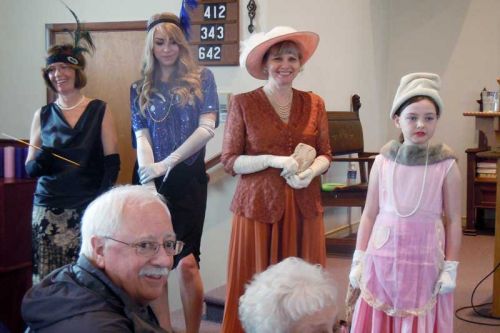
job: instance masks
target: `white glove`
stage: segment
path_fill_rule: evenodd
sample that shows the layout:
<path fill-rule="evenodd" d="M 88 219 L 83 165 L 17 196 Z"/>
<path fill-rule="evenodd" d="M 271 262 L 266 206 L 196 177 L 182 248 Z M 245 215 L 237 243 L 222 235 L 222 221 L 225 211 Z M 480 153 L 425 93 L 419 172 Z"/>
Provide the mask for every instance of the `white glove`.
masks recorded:
<path fill-rule="evenodd" d="M 270 167 L 283 169 L 280 175 L 285 178 L 290 176 L 296 174 L 297 171 L 299 166 L 298 162 L 291 156 L 281 156 L 269 155 L 268 164 Z"/>
<path fill-rule="evenodd" d="M 362 263 L 365 253 L 364 251 L 360 250 L 355 250 L 352 261 L 351 269 L 349 274 L 349 278 L 350 284 L 354 289 L 358 289 L 360 286 L 362 271 Z"/>
<path fill-rule="evenodd" d="M 288 156 L 262 155 L 241 155 L 236 158 L 233 167 L 234 172 L 238 174 L 247 174 L 257 172 L 265 169 L 269 167 L 279 168 L 283 168 L 282 174 L 286 172 L 290 172 L 295 173 L 298 167 L 298 163 L 292 157 Z"/>
<path fill-rule="evenodd" d="M 167 169 L 173 169 L 179 163 L 185 160 L 204 147 L 209 140 L 214 136 L 215 123 L 216 113 L 207 113 L 201 115 L 199 119 L 199 127 L 173 152 L 163 160 L 156 163 L 147 163 L 150 161 L 152 162 L 153 155 L 150 136 L 148 131 L 141 130 L 136 133 L 138 149 L 138 158 L 140 166 L 138 170 L 141 184 L 144 184 L 160 176 L 165 175 L 164 182 L 166 178 Z M 140 136 L 145 136 L 145 139 Z"/>
<path fill-rule="evenodd" d="M 444 294 L 448 293 L 453 292 L 456 287 L 456 282 L 457 270 L 459 262 L 457 261 L 445 261 L 437 283 L 439 289 L 438 294 Z"/>
<path fill-rule="evenodd" d="M 156 178 L 165 175 L 167 171 L 175 166 L 178 162 L 179 159 L 175 152 L 160 162 L 154 163 L 148 165 L 140 166 L 138 169 L 139 176 L 141 184 L 145 184 L 151 182 Z"/>
<path fill-rule="evenodd" d="M 326 157 L 322 156 L 318 156 L 311 165 L 311 166 L 304 171 L 295 175 L 292 175 L 286 178 L 287 184 L 291 187 L 295 189 L 299 189 L 307 187 L 314 178 L 328 170 L 330 163 Z"/>

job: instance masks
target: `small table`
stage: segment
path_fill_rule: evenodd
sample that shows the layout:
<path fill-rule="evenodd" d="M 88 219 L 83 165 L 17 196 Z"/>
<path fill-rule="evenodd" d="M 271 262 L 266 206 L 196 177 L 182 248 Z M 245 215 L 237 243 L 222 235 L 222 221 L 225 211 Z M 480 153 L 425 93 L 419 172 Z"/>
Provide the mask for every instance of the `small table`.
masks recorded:
<path fill-rule="evenodd" d="M 500 170 L 500 112 L 464 112 L 463 115 L 475 117 L 476 123 L 476 129 L 483 133 L 491 147 L 492 153 L 498 153 L 497 163 L 496 202 L 495 225 L 494 268 L 500 261 L 500 183 L 498 173 Z M 494 274 L 492 316 L 500 317 L 500 272 L 496 271 Z"/>

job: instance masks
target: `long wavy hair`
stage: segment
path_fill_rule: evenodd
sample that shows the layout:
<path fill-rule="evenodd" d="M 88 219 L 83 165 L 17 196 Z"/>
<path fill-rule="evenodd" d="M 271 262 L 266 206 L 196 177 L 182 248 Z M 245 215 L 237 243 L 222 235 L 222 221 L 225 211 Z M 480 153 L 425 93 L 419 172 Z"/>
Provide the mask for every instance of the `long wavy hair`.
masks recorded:
<path fill-rule="evenodd" d="M 157 92 L 154 85 L 155 81 L 159 79 L 160 72 L 159 67 L 160 66 L 154 55 L 153 49 L 154 45 L 154 32 L 161 31 L 174 41 L 179 47 L 179 54 L 173 71 L 169 79 L 173 87 L 171 92 L 176 94 L 180 105 L 192 104 L 202 100 L 202 96 L 200 72 L 200 68 L 192 57 L 189 45 L 183 33 L 179 27 L 173 23 L 161 23 L 154 26 L 148 33 L 146 39 L 141 72 L 142 76 L 142 82 L 138 85 L 137 89 L 141 114 L 145 117 L 145 109 L 150 102 L 153 94 Z M 148 24 L 165 16 L 174 16 L 173 14 L 167 13 L 153 15 L 149 20 Z"/>

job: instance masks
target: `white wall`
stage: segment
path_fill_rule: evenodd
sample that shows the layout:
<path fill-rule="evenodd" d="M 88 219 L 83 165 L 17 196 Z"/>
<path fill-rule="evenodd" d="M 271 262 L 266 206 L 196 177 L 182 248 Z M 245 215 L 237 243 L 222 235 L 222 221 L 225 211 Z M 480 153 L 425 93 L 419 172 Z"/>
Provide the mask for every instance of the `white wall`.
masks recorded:
<path fill-rule="evenodd" d="M 477 146 L 477 137 L 474 117 L 465 117 L 461 114 L 466 111 L 477 111 L 480 91 L 485 87 L 489 90 L 498 90 L 496 79 L 500 70 L 500 2 L 495 0 L 423 0 L 419 1 L 405 0 L 391 0 L 389 13 L 390 25 L 387 90 L 389 94 L 383 104 L 381 110 L 389 110 L 395 92 L 401 76 L 407 73 L 417 71 L 429 71 L 438 73 L 443 81 L 441 95 L 445 105 L 434 139 L 435 142 L 445 142 L 453 148 L 459 157 L 459 165 L 463 180 L 463 200 L 462 211 L 465 216 L 466 188 L 466 158 L 465 149 Z M 382 118 L 387 125 L 389 136 L 395 138 L 396 132 L 387 115 L 386 111 Z"/>
<path fill-rule="evenodd" d="M 474 120 L 462 116 L 463 111 L 476 109 L 476 101 L 482 88 L 497 89 L 495 79 L 499 69 L 500 2 L 495 0 L 276 0 L 257 0 L 257 15 L 254 22 L 257 31 L 268 30 L 277 25 L 288 25 L 317 32 L 321 38 L 319 48 L 296 81 L 296 88 L 315 91 L 323 97 L 329 110 L 348 110 L 350 94 L 359 93 L 362 100 L 361 118 L 364 125 L 367 150 L 376 150 L 396 133 L 387 116 L 394 92 L 402 75 L 412 71 L 435 71 L 443 77 L 442 97 L 446 106 L 435 141 L 446 141 L 459 153 L 461 173 L 465 179 L 465 148 L 475 146 Z M 44 61 L 46 23 L 72 22 L 72 17 L 58 0 L 0 0 L 0 36 L 2 44 L 0 51 L 0 94 L 2 105 L 0 109 L 0 130 L 22 137 L 28 137 L 32 112 L 45 103 L 45 88 L 39 73 Z M 208 208 L 202 247 L 202 273 L 207 291 L 222 284 L 225 280 L 230 221 L 229 205 L 235 186 L 236 179 L 225 175 L 220 166 L 211 171 Z M 88 0 L 84 1 L 66 0 L 84 22 L 144 20 L 154 12 L 165 11 L 178 12 L 181 0 Z M 220 91 L 237 93 L 258 87 L 262 82 L 252 78 L 240 67 L 212 67 Z M 345 222 L 343 209 L 328 210 L 326 221 L 329 229 Z M 240 0 L 240 39 L 248 38 L 246 0 Z M 208 157 L 220 151 L 223 125 L 208 148 Z M 335 166 L 329 177 L 344 178 L 345 166 Z M 171 292 L 173 308 L 178 308 L 180 303 L 176 292 Z M 172 278 L 172 289 L 179 288 Z"/>
<path fill-rule="evenodd" d="M 386 76 L 387 21 L 388 2 L 384 0 L 376 4 L 370 1 L 330 0 L 281 0 L 263 1 L 257 0 L 257 16 L 254 22 L 257 31 L 268 30 L 276 25 L 288 25 L 317 32 L 321 37 L 320 47 L 296 82 L 296 88 L 314 91 L 324 97 L 328 110 L 348 110 L 350 94 L 357 93 L 363 98 L 362 118 L 364 123 L 379 124 L 381 120 L 379 106 L 384 93 Z M 45 41 L 45 23 L 72 23 L 72 17 L 58 0 L 31 1 L 27 0 L 0 0 L 0 37 L 3 45 L 0 51 L 0 95 L 2 103 L 0 110 L 0 130 L 24 138 L 28 137 L 33 111 L 45 103 L 45 88 L 39 72 L 44 63 Z M 237 179 L 226 176 L 220 166 L 211 171 L 211 180 L 209 192 L 209 205 L 202 244 L 202 273 L 206 291 L 225 283 L 227 254 L 231 217 L 229 205 Z M 133 0 L 66 0 L 67 4 L 75 11 L 83 22 L 145 20 L 153 13 L 163 11 L 178 12 L 181 1 Z M 263 82 L 253 79 L 240 67 L 213 67 L 219 91 L 237 93 L 258 87 Z M 381 126 L 365 126 L 367 147 L 376 150 L 386 139 Z M 240 0 L 241 39 L 248 37 L 247 26 L 249 22 L 245 0 Z M 207 156 L 212 156 L 221 150 L 223 125 L 208 148 Z M 180 302 L 176 291 L 170 293 L 173 308 L 180 308 Z M 179 289 L 174 274 L 171 284 L 171 290 Z M 329 217 L 329 224 L 334 225 L 336 221 Z"/>
<path fill-rule="evenodd" d="M 258 31 L 271 28 L 276 25 L 290 25 L 300 29 L 310 29 L 320 34 L 321 40 L 318 50 L 297 81 L 296 88 L 315 91 L 323 96 L 329 109 L 345 109 L 349 107 L 349 98 L 352 93 L 360 93 L 367 113 L 362 114 L 363 118 L 378 119 L 377 105 L 380 98 L 380 79 L 385 77 L 386 19 L 385 14 L 387 6 L 385 0 L 375 6 L 370 1 L 292 0 L 279 0 L 267 1 L 257 0 L 258 9 L 255 23 Z M 28 138 L 33 111 L 45 102 L 45 88 L 40 74 L 46 48 L 44 24 L 73 22 L 72 17 L 58 0 L 33 1 L 29 0 L 0 0 L 0 37 L 2 41 L 0 69 L 0 96 L 2 101 L 0 129 L 8 129 L 11 134 Z M 155 12 L 168 11 L 178 12 L 181 0 L 162 1 L 152 0 L 137 1 L 133 0 L 90 0 L 84 1 L 66 0 L 69 6 L 76 11 L 83 22 L 143 20 Z M 212 67 L 220 91 L 237 93 L 257 87 L 263 83 L 252 78 L 243 70 L 238 67 Z M 246 11 L 246 0 L 240 0 L 241 40 L 249 35 L 246 27 L 249 22 Z M 378 145 L 380 128 L 367 129 L 369 141 L 375 149 Z M 303 14 L 305 4 L 309 12 Z"/>

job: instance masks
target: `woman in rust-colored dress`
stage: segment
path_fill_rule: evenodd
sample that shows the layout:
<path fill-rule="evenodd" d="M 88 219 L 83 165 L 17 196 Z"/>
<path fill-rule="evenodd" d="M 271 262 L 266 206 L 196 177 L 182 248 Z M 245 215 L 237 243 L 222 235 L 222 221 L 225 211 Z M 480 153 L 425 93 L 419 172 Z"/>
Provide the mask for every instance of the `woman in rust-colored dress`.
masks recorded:
<path fill-rule="evenodd" d="M 313 54 L 319 41 L 318 35 L 312 32 L 301 32 L 289 27 L 277 27 L 266 33 L 252 36 L 246 43 L 242 58 L 247 70 L 253 77 L 267 81 L 264 86 L 252 91 L 234 96 L 231 100 L 224 138 L 222 160 L 226 171 L 233 175 L 241 175 L 231 206 L 234 214 L 229 252 L 226 302 L 222 332 L 230 333 L 243 332 L 238 316 L 238 299 L 244 292 L 244 287 L 255 273 L 263 271 L 269 266 L 291 256 L 301 257 L 307 261 L 324 266 L 326 258 L 324 238 L 323 211 L 320 200 L 320 175 L 328 169 L 331 159 L 326 112 L 323 101 L 318 95 L 293 89 L 292 84 L 302 67 Z"/>

